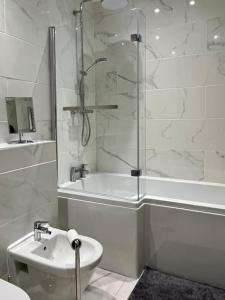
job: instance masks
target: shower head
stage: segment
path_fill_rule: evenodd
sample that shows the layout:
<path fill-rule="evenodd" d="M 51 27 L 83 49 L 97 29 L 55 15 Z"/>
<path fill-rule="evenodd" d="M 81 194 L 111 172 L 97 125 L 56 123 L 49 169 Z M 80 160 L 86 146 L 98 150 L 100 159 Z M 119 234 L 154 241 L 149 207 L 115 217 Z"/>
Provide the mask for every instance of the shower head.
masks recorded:
<path fill-rule="evenodd" d="M 97 58 L 94 62 L 94 63 L 89 66 L 86 70 L 82 71 L 81 70 L 81 74 L 84 76 L 87 76 L 88 72 L 96 65 L 99 63 L 103 62 L 107 62 L 108 60 L 107 58 L 101 57 L 99 58 Z"/>

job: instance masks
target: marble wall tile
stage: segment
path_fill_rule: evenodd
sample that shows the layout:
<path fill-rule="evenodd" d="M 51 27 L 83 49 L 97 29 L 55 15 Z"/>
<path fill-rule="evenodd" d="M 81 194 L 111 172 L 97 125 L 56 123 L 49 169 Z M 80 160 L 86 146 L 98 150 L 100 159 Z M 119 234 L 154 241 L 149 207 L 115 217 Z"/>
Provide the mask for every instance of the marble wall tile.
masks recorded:
<path fill-rule="evenodd" d="M 207 25 L 207 47 L 209 51 L 223 51 L 225 48 L 225 18 L 223 17 L 216 17 L 212 19 L 210 19 L 208 20 Z"/>
<path fill-rule="evenodd" d="M 48 34 L 48 28 L 49 24 L 47 15 L 47 11 L 42 10 L 40 4 L 39 6 L 39 1 L 35 0 L 32 1 L 28 0 L 6 0 L 5 3 L 6 25 L 6 33 L 12 36 L 23 39 L 35 45 L 44 46 L 46 42 Z"/>
<path fill-rule="evenodd" d="M 8 140 L 9 134 L 8 126 L 8 122 L 2 121 L 0 121 L 0 143 L 3 143 Z"/>
<path fill-rule="evenodd" d="M 0 0 L 0 32 L 5 32 L 5 0 Z"/>
<path fill-rule="evenodd" d="M 201 119 L 205 118 L 205 92 L 204 87 L 198 87 L 196 88 L 185 88 L 175 89 L 159 90 L 155 90 L 147 91 L 146 102 L 147 118 L 158 119 Z"/>
<path fill-rule="evenodd" d="M 127 148 L 126 144 L 122 147 L 116 146 L 112 147 L 104 146 L 99 146 L 97 149 L 97 171 L 100 172 L 108 172 L 129 174 L 130 176 L 130 171 L 137 168 L 137 149 L 128 147 Z M 141 154 L 140 164 L 143 165 L 144 155 Z"/>
<path fill-rule="evenodd" d="M 169 26 L 174 24 L 185 23 L 186 19 L 186 2 L 182 0 L 169 0 L 165 1 L 157 0 L 131 0 L 130 3 L 131 7 L 136 7 L 141 8 L 146 16 L 147 26 L 148 27 L 154 29 L 156 28 Z M 155 13 L 155 12 L 156 7 L 160 9 L 160 13 Z"/>
<path fill-rule="evenodd" d="M 157 176 L 171 178 L 175 178 L 195 180 L 204 180 L 204 151 L 180 151 L 172 149 L 167 151 L 159 150 L 155 149 L 151 149 L 146 151 L 146 170 L 148 175 L 153 176 Z"/>
<path fill-rule="evenodd" d="M 51 116 L 50 97 L 50 90 L 49 86 L 41 84 L 36 84 L 34 88 L 33 95 L 33 103 L 34 107 L 35 119 L 41 121 L 46 121 L 51 120 Z"/>
<path fill-rule="evenodd" d="M 219 85 L 217 86 L 212 86 L 206 87 L 206 109 L 207 117 L 210 118 L 225 118 L 225 86 L 223 85 Z"/>
<path fill-rule="evenodd" d="M 7 121 L 6 108 L 5 98 L 7 94 L 7 80 L 4 78 L 0 78 L 0 121 Z"/>
<path fill-rule="evenodd" d="M 57 119 L 60 121 L 65 121 L 71 117 L 71 113 L 67 111 L 63 111 L 63 107 L 72 106 L 78 106 L 79 104 L 79 96 L 75 90 L 71 89 L 68 89 L 62 88 L 57 90 Z"/>
<path fill-rule="evenodd" d="M 42 51 L 41 49 L 16 38 L 8 36 L 9 35 L 0 34 L 0 50 L 1 54 L 0 59 L 0 75 L 6 77 L 24 80 L 31 81 L 35 82 L 40 62 L 40 59 Z"/>
<path fill-rule="evenodd" d="M 204 123 L 203 127 L 195 137 L 194 140 L 195 144 L 202 148 L 202 149 L 209 150 L 219 151 L 225 149 L 225 142 L 223 138 L 225 127 L 225 119 L 207 119 Z"/>
<path fill-rule="evenodd" d="M 134 11 L 126 10 L 122 10 L 118 13 L 108 14 L 104 16 L 100 16 L 96 18 L 95 23 L 95 28 L 96 50 L 99 51 L 105 51 L 108 47 L 116 43 L 124 41 L 130 41 L 130 35 L 137 31 L 137 17 L 140 12 Z"/>
<path fill-rule="evenodd" d="M 19 80 L 13 79 L 7 79 L 7 97 L 23 97 L 27 96 L 28 97 L 32 97 L 35 85 L 35 83 L 26 81 Z"/>
<path fill-rule="evenodd" d="M 147 59 L 163 58 L 181 56 L 196 54 L 201 54 L 207 52 L 206 31 L 206 24 L 202 22 L 194 22 L 196 23 L 177 24 L 167 27 L 162 27 L 151 31 L 151 26 L 148 28 L 146 50 L 147 48 Z"/>
<path fill-rule="evenodd" d="M 52 200 L 57 198 L 56 191 L 57 184 L 56 177 L 56 162 L 48 163 L 28 168 L 30 167 L 17 171 L 13 171 L 0 175 L 0 193 L 1 197 L 0 204 L 1 208 L 0 211 L 0 226 L 9 223 L 14 219 L 33 211 L 46 204 L 51 203 Z"/>
<path fill-rule="evenodd" d="M 221 138 L 225 129 L 225 119 L 207 119 L 205 120 L 149 120 L 147 123 L 147 148 L 153 148 L 153 145 L 158 145 L 154 148 L 160 149 L 193 150 L 203 151 L 201 150 L 221 150 L 225 149 L 225 142 L 223 138 Z"/>
<path fill-rule="evenodd" d="M 35 80 L 36 83 L 45 84 L 49 86 L 50 86 L 50 80 L 49 63 L 50 65 L 49 58 L 49 44 L 48 39 L 44 48 L 42 48 L 41 53 L 40 60 Z"/>
<path fill-rule="evenodd" d="M 147 122 L 147 135 L 146 139 L 147 149 L 162 149 L 166 150 L 173 149 L 180 151 L 188 149 L 189 150 L 197 150 L 199 145 L 196 145 L 195 140 L 196 137 L 202 129 L 204 124 L 202 120 L 150 120 L 150 118 Z"/>
<path fill-rule="evenodd" d="M 42 12 L 47 15 L 50 26 L 57 26 L 57 27 L 61 26 L 70 25 L 74 23 L 74 19 L 73 10 L 75 9 L 79 9 L 79 5 L 80 1 L 78 0 L 68 0 L 64 1 L 56 0 L 39 0 L 41 1 L 37 1 L 38 6 Z"/>
<path fill-rule="evenodd" d="M 205 180 L 211 182 L 215 182 L 224 183 L 225 181 L 225 151 L 221 151 L 217 150 L 219 151 L 207 151 L 205 154 L 204 170 L 205 174 Z"/>
<path fill-rule="evenodd" d="M 19 169 L 40 163 L 56 160 L 56 146 L 55 142 L 39 142 L 41 143 L 36 143 L 32 145 L 26 144 L 28 145 L 19 146 L 17 145 L 14 147 L 11 146 L 0 149 L 0 174 L 6 172 L 13 171 L 11 170 Z"/>
<path fill-rule="evenodd" d="M 209 85 L 214 84 L 225 84 L 225 52 L 208 55 L 197 55 L 182 57 L 171 59 L 160 60 L 147 62 L 147 89 L 162 89 L 182 87 L 201 86 Z"/>
<path fill-rule="evenodd" d="M 191 6 L 190 4 L 189 6 L 189 1 L 186 1 L 185 16 L 187 22 L 203 20 L 206 21 L 211 18 L 218 17 L 224 17 L 225 3 L 223 0 L 212 0 L 214 1 L 208 0 L 198 0 L 195 5 Z"/>
<path fill-rule="evenodd" d="M 51 140 L 51 121 L 47 121 L 37 120 L 36 123 L 36 133 L 30 134 L 33 139 L 42 140 Z"/>
<path fill-rule="evenodd" d="M 56 50 L 57 54 L 57 83 L 58 87 L 62 88 L 73 89 L 77 83 L 76 53 L 75 34 L 75 29 L 73 25 L 67 26 L 57 28 Z"/>

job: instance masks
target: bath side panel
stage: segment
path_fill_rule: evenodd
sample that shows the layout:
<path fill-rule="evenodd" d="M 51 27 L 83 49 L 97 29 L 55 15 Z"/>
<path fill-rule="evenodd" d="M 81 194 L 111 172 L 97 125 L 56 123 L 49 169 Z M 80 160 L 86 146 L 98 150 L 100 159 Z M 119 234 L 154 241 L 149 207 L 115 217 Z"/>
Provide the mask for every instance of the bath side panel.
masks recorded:
<path fill-rule="evenodd" d="M 181 209 L 163 206 L 147 205 L 145 209 L 145 239 L 147 243 L 145 248 L 146 252 L 146 261 L 149 266 L 155 269 L 192 280 L 212 285 L 218 287 L 225 288 L 225 216 L 217 214 L 206 213 L 198 211 Z"/>
<path fill-rule="evenodd" d="M 144 244 L 140 240 L 140 236 L 138 236 L 138 224 L 140 224 L 140 216 L 138 216 L 138 210 L 104 204 L 73 200 L 68 200 L 68 228 L 75 228 L 79 233 L 93 238 L 99 241 L 103 245 L 104 251 L 103 258 L 100 267 L 127 276 L 133 277 L 135 278 L 139 276 L 143 268 L 143 247 L 139 248 L 138 243 Z"/>

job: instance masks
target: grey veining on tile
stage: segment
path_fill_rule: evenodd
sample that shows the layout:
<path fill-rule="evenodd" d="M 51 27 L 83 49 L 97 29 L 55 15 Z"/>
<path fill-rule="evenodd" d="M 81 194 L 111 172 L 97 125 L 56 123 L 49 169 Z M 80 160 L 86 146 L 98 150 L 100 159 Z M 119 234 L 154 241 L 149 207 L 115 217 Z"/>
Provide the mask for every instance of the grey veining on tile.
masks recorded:
<path fill-rule="evenodd" d="M 147 151 L 147 174 L 151 176 L 157 176 L 169 178 L 177 178 L 186 179 L 203 180 L 204 178 L 204 152 L 198 151 L 180 151 L 172 149 L 170 150 L 161 150 L 151 149 Z"/>
<path fill-rule="evenodd" d="M 202 54 L 206 52 L 206 25 L 202 22 L 197 23 L 177 24 L 168 27 L 156 29 L 148 32 L 148 37 L 146 49 L 147 49 L 147 55 L 148 59 L 161 58 L 173 57 L 189 55 L 194 54 Z"/>
<path fill-rule="evenodd" d="M 100 147 L 99 150 L 103 151 L 103 152 L 117 160 L 118 160 L 125 164 L 131 168 L 135 168 L 135 166 L 130 164 L 129 162 L 122 158 L 118 155 L 113 153 L 102 147 Z"/>

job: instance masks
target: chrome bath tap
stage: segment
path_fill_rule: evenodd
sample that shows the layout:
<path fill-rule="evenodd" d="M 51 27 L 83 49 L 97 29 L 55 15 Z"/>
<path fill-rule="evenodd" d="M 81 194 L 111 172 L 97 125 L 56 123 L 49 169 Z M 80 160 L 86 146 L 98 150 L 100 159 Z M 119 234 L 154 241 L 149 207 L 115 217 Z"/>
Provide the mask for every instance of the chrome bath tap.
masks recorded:
<path fill-rule="evenodd" d="M 73 167 L 71 168 L 70 177 L 70 181 L 73 182 L 77 182 L 75 181 L 82 178 L 86 178 L 86 175 L 89 174 L 89 170 L 87 168 L 88 165 L 86 164 L 82 164 L 81 166 L 77 167 Z"/>

